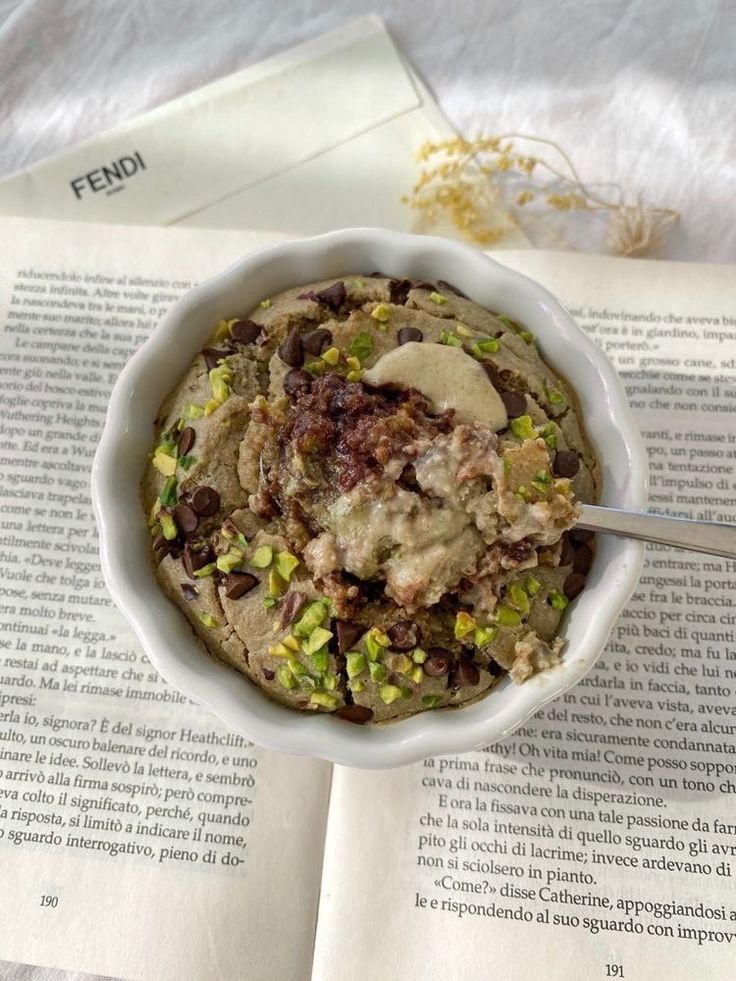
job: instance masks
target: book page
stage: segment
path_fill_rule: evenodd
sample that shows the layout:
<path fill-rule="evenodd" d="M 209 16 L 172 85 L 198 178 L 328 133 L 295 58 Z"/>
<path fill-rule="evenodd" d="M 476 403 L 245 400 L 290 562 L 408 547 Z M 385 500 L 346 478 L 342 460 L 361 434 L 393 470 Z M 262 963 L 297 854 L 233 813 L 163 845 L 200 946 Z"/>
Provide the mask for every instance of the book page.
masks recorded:
<path fill-rule="evenodd" d="M 3 900 L 0 904 L 0 959 L 125 978 L 152 979 L 309 978 L 330 772 L 328 765 L 259 751 L 164 682 L 155 671 L 106 593 L 99 566 L 96 534 L 89 496 L 89 474 L 111 387 L 122 365 L 163 313 L 188 286 L 221 269 L 246 252 L 277 238 L 244 233 L 126 228 L 2 219 L 0 223 L 0 407 L 0 862 Z"/>
<path fill-rule="evenodd" d="M 733 977 L 736 942 L 736 627 L 736 562 L 652 545 L 637 591 L 619 620 L 602 659 L 579 685 L 497 746 L 478 753 L 433 759 L 388 773 L 334 769 L 314 968 L 316 981 L 346 981 L 364 970 L 372 981 L 422 979 L 587 981 L 609 978 L 679 981 Z M 652 476 L 651 509 L 719 521 L 736 520 L 736 275 L 733 268 L 652 263 L 564 254 L 516 253 L 499 258 L 548 285 L 606 351 L 620 370 L 650 454 Z"/>

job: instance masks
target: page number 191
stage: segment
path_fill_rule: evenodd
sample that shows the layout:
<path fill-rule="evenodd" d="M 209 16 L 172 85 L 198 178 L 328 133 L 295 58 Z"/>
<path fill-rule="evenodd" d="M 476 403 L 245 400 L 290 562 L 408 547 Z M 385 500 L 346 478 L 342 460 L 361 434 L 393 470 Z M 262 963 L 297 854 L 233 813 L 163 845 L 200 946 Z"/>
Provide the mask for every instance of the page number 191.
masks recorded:
<path fill-rule="evenodd" d="M 617 964 L 606 964 L 606 978 L 625 978 L 624 972 L 623 965 Z"/>

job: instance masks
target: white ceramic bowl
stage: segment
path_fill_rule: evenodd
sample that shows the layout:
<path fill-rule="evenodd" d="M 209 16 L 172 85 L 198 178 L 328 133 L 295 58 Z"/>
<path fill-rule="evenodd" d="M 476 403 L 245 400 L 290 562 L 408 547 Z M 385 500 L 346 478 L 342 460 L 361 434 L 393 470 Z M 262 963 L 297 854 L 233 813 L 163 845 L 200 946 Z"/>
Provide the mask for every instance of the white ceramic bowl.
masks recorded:
<path fill-rule="evenodd" d="M 636 586 L 643 559 L 642 544 L 600 535 L 596 556 L 585 590 L 567 612 L 564 623 L 566 647 L 562 664 L 518 686 L 506 679 L 489 696 L 463 709 L 425 712 L 400 722 L 376 727 L 355 726 L 329 714 L 309 715 L 291 711 L 270 700 L 245 678 L 202 653 L 184 617 L 159 589 L 149 561 L 150 539 L 137 492 L 153 437 L 152 422 L 163 398 L 179 380 L 219 319 L 246 312 L 265 296 L 314 281 L 381 269 L 393 276 L 424 280 L 445 279 L 458 285 L 479 305 L 511 316 L 536 334 L 545 358 L 577 388 L 588 433 L 603 467 L 603 504 L 640 509 L 645 503 L 647 484 L 646 454 L 616 373 L 601 350 L 586 336 L 563 308 L 543 287 L 487 258 L 473 248 L 439 238 L 402 234 L 376 229 L 349 229 L 270 247 L 251 254 L 188 293 L 175 304 L 123 370 L 112 393 L 105 426 L 92 470 L 92 495 L 100 533 L 102 569 L 112 597 L 132 625 L 148 657 L 167 680 L 254 743 L 273 750 L 319 757 L 346 765 L 375 768 L 406 764 L 432 755 L 470 751 L 505 737 L 543 705 L 578 682 L 600 656 L 615 620 Z"/>

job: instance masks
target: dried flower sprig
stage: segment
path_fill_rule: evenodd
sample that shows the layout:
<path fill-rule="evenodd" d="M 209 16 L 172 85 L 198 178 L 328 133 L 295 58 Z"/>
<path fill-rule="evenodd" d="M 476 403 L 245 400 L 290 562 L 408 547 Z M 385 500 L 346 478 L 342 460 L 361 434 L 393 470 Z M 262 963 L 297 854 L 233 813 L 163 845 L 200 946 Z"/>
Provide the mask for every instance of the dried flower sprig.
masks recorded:
<path fill-rule="evenodd" d="M 605 196 L 583 182 L 569 156 L 555 141 L 523 134 L 513 133 L 468 140 L 458 137 L 436 143 L 426 142 L 417 153 L 418 162 L 425 165 L 410 194 L 402 200 L 418 211 L 425 226 L 433 224 L 444 213 L 468 239 L 486 247 L 498 242 L 511 226 L 507 218 L 498 216 L 510 211 L 523 230 L 533 232 L 554 213 L 573 212 L 602 215 L 607 221 L 607 246 L 618 255 L 633 255 L 653 250 L 660 244 L 679 216 L 676 211 L 646 204 L 640 197 L 634 203 L 626 202 L 622 189 L 616 185 L 606 185 L 609 193 Z M 519 143 L 529 143 L 546 148 L 546 156 L 521 151 Z M 550 153 L 559 159 L 553 163 L 548 158 Z"/>

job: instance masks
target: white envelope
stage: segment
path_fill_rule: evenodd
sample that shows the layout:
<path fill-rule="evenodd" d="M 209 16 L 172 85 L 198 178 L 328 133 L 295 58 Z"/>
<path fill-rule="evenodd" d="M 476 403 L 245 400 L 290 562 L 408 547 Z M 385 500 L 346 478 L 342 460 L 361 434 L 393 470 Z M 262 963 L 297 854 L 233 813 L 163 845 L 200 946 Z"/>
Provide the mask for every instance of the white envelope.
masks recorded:
<path fill-rule="evenodd" d="M 305 235 L 350 225 L 369 225 L 412 231 L 416 217 L 401 200 L 419 174 L 412 156 L 422 142 L 455 135 L 428 92 L 406 66 L 379 19 L 370 16 L 194 91 L 10 178 L 0 181 L 0 214 L 128 224 L 172 224 L 255 229 Z M 509 219 L 510 230 L 501 245 L 517 248 L 529 244 Z M 454 228 L 443 225 L 441 233 L 459 237 Z"/>

